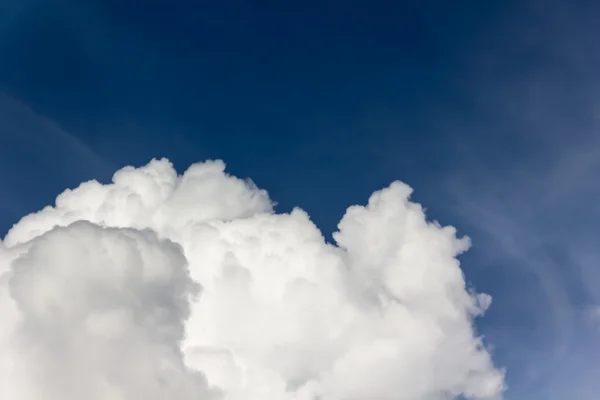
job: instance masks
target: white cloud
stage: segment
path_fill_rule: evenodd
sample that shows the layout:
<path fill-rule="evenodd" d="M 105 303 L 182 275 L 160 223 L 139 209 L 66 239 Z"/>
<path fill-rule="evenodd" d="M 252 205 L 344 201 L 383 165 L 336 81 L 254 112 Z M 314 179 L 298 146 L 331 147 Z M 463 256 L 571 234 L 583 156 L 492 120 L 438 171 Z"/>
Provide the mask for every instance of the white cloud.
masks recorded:
<path fill-rule="evenodd" d="M 0 379 L 3 397 L 16 400 L 143 399 L 187 399 L 208 398 L 207 386 L 203 376 L 185 366 L 180 346 L 184 333 L 184 323 L 190 312 L 189 299 L 197 290 L 197 284 L 190 278 L 185 257 L 178 246 L 170 242 L 158 240 L 154 232 L 107 228 L 81 221 L 64 228 L 54 229 L 26 244 L 24 252 L 12 262 L 11 269 L 3 281 L 2 317 L 5 345 L 2 349 L 3 370 Z"/>
<path fill-rule="evenodd" d="M 59 195 L 55 206 L 25 217 L 8 234 L 0 251 L 2 331 L 0 350 L 6 349 L 2 359 L 0 384 L 12 400 L 97 399 L 199 399 L 222 395 L 229 400 L 341 400 L 384 399 L 443 400 L 462 395 L 477 399 L 500 399 L 503 388 L 503 372 L 497 369 L 473 329 L 472 319 L 489 305 L 490 297 L 468 292 L 456 256 L 468 248 L 469 240 L 456 238 L 455 229 L 427 222 L 420 206 L 408 200 L 412 189 L 398 182 L 370 197 L 367 207 L 349 207 L 334 237 L 338 246 L 328 244 L 304 211 L 297 209 L 289 214 L 275 214 L 266 191 L 224 173 L 223 162 L 198 163 L 178 177 L 169 161 L 160 160 L 138 169 L 127 167 L 117 172 L 111 185 L 89 182 Z"/>

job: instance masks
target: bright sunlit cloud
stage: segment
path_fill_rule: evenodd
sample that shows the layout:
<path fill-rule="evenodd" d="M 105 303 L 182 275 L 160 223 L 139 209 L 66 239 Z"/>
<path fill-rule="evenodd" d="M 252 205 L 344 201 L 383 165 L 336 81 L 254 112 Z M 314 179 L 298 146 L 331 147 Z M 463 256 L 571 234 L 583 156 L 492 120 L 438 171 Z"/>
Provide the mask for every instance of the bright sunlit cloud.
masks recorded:
<path fill-rule="evenodd" d="M 298 208 L 288 214 L 276 214 L 267 192 L 246 181 L 227 175 L 222 161 L 195 164 L 179 177 L 169 161 L 162 159 L 141 168 L 126 167 L 117 172 L 108 186 L 92 181 L 61 193 L 54 205 L 23 218 L 6 236 L 0 248 L 0 388 L 10 400 L 147 400 L 151 399 L 308 400 L 392 399 L 441 400 L 462 396 L 474 399 L 501 399 L 505 373 L 493 364 L 491 356 L 474 330 L 473 320 L 490 305 L 491 297 L 468 290 L 457 257 L 470 246 L 469 238 L 458 238 L 454 228 L 427 221 L 422 206 L 410 201 L 411 187 L 397 181 L 371 196 L 366 206 L 350 206 L 334 235 L 336 245 L 328 244 L 306 213 Z"/>

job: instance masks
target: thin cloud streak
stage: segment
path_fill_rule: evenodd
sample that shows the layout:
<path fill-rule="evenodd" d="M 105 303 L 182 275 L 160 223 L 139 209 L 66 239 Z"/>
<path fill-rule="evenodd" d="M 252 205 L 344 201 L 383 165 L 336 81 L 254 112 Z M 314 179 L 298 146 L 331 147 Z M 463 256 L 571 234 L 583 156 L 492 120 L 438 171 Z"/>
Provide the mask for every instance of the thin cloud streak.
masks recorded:
<path fill-rule="evenodd" d="M 535 157 L 530 161 L 515 162 L 511 171 L 496 171 L 474 153 L 467 157 L 478 179 L 449 177 L 446 188 L 456 207 L 456 211 L 467 225 L 475 228 L 481 234 L 475 235 L 474 244 L 487 259 L 480 260 L 489 265 L 501 265 L 507 274 L 524 277 L 531 274 L 536 277 L 537 285 L 528 289 L 528 293 L 515 292 L 512 296 L 521 297 L 520 306 L 539 326 L 533 334 L 542 340 L 535 343 L 533 353 L 524 354 L 521 361 L 533 376 L 514 378 L 518 381 L 519 395 L 540 396 L 553 387 L 551 396 L 567 395 L 587 399 L 582 393 L 583 387 L 598 386 L 586 377 L 585 368 L 592 368 L 599 363 L 586 356 L 587 364 L 575 363 L 582 341 L 586 342 L 593 354 L 599 342 L 589 335 L 589 320 L 600 301 L 598 287 L 593 284 L 600 282 L 598 271 L 599 252 L 596 247 L 598 232 L 593 222 L 598 216 L 593 199 L 600 198 L 600 188 L 597 184 L 600 155 L 597 142 L 592 144 L 572 144 L 554 164 L 544 164 Z M 583 371 L 568 382 L 558 378 L 568 371 L 569 365 Z M 541 149 L 554 154 L 557 149 L 549 149 L 542 144 Z M 507 399 L 518 398 L 516 393 L 509 391 Z M 501 296 L 509 296 L 508 291 L 495 296 L 497 302 Z"/>
<path fill-rule="evenodd" d="M 15 118 L 19 127 L 24 128 L 17 131 L 11 131 L 7 129 L 3 129 L 2 136 L 4 140 L 11 136 L 24 140 L 45 146 L 49 146 L 59 148 L 68 154 L 70 152 L 81 158 L 86 160 L 94 169 L 112 170 L 116 167 L 99 155 L 89 146 L 76 136 L 66 131 L 53 121 L 46 117 L 35 112 L 31 107 L 17 99 L 4 93 L 0 93 L 0 120 L 4 126 L 14 123 L 11 119 Z"/>

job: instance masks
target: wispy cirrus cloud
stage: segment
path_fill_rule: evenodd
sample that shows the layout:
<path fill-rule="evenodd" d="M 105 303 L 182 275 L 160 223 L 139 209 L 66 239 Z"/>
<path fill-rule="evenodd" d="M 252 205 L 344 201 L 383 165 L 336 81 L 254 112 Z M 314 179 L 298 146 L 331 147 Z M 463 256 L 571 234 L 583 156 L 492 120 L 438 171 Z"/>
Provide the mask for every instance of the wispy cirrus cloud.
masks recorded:
<path fill-rule="evenodd" d="M 49 199 L 40 198 L 40 191 L 34 192 L 29 182 L 36 181 L 39 188 L 54 191 L 65 185 L 74 184 L 83 179 L 107 179 L 114 168 L 109 160 L 94 151 L 92 147 L 45 116 L 41 115 L 24 103 L 6 94 L 0 94 L 0 187 L 3 199 L 3 219 L 12 214 L 12 221 L 1 221 L 2 224 L 13 224 L 19 216 L 33 208 L 39 207 Z"/>

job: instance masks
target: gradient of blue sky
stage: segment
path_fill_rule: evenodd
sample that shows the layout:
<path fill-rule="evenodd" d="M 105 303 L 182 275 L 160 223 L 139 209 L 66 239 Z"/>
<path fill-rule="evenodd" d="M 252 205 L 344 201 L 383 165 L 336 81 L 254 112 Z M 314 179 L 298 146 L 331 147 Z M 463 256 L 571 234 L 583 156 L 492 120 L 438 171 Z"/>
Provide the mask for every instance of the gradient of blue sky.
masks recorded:
<path fill-rule="evenodd" d="M 593 312 L 600 303 L 600 253 L 597 249 L 599 194 L 600 52 L 597 48 L 599 3 L 591 1 L 425 1 L 417 2 L 361 1 L 278 2 L 265 0 L 243 1 L 146 1 L 0 0 L 0 226 L 4 232 L 21 216 L 51 203 L 58 192 L 91 178 L 105 181 L 123 164 L 141 165 L 153 157 L 168 157 L 181 169 L 194 161 L 222 157 L 234 175 L 251 177 L 278 201 L 281 212 L 300 205 L 326 233 L 330 233 L 348 205 L 364 202 L 370 193 L 399 178 L 415 188 L 415 199 L 426 205 L 430 215 L 473 237 L 474 247 L 462 260 L 468 278 L 479 290 L 493 295 L 494 303 L 479 327 L 494 347 L 495 360 L 508 369 L 508 399 L 593 399 L 600 388 L 600 315 Z"/>

